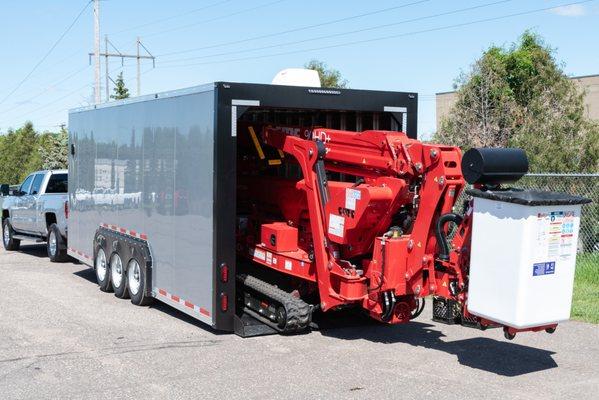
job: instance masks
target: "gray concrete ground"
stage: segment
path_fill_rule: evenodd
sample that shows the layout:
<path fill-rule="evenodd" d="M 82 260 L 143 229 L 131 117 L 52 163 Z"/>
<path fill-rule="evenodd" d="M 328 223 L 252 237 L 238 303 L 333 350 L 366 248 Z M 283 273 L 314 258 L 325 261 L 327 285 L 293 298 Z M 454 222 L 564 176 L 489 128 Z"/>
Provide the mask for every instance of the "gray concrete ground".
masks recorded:
<path fill-rule="evenodd" d="M 562 323 L 555 334 L 521 334 L 512 342 L 506 341 L 499 330 L 481 331 L 430 322 L 430 308 L 412 324 L 390 327 L 374 325 L 349 327 L 340 322 L 325 330 L 304 335 L 287 337 L 277 336 L 242 339 L 232 334 L 218 334 L 190 318 L 160 303 L 150 308 L 134 307 L 130 302 L 99 291 L 94 281 L 93 271 L 78 263 L 51 264 L 45 257 L 44 247 L 26 245 L 21 253 L 0 252 L 0 399 L 175 398 L 258 399 L 273 398 L 310 399 L 433 398 L 456 399 L 473 398 L 530 399 L 599 398 L 599 326 L 577 322 Z"/>

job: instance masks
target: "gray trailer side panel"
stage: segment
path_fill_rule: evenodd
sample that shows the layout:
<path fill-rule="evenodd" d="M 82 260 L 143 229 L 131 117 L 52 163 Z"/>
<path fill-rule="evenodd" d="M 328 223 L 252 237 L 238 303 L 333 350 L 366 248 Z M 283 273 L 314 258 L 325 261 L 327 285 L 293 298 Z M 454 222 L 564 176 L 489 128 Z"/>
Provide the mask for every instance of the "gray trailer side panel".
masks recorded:
<path fill-rule="evenodd" d="M 153 257 L 153 287 L 157 297 L 212 325 L 213 306 L 212 302 L 213 260 L 212 256 L 213 202 L 214 93 L 211 86 L 181 93 L 175 92 L 160 98 L 142 99 L 92 109 L 70 112 L 69 129 L 75 152 L 70 161 L 69 189 L 71 201 L 71 214 L 69 222 L 69 245 L 83 262 L 92 263 L 94 234 L 102 223 L 146 235 Z"/>

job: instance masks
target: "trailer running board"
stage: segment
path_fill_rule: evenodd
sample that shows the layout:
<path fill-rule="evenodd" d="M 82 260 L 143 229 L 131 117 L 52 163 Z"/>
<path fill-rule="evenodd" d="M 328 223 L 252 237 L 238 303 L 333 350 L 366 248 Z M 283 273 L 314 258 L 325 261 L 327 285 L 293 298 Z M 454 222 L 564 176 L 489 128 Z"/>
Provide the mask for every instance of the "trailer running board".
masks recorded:
<path fill-rule="evenodd" d="M 238 275 L 237 280 L 244 286 L 240 294 L 238 300 L 243 313 L 236 325 L 252 336 L 274 333 L 292 334 L 307 330 L 311 324 L 313 307 L 297 297 L 270 284 L 249 275 Z M 270 329 L 256 329 L 252 320 L 258 321 Z"/>

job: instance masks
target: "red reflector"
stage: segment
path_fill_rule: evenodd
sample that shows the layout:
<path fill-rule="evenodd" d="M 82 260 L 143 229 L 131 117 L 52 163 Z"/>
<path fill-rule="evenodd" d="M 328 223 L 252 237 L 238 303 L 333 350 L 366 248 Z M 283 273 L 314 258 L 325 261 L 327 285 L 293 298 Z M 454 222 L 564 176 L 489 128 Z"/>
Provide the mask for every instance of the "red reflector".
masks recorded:
<path fill-rule="evenodd" d="M 229 272 L 228 267 L 227 265 L 223 263 L 221 266 L 221 281 L 224 283 L 228 282 L 229 276 Z"/>
<path fill-rule="evenodd" d="M 65 218 L 68 219 L 69 217 L 69 208 L 68 201 L 65 201 L 64 204 L 64 210 Z"/>
<path fill-rule="evenodd" d="M 223 293 L 222 292 L 220 296 L 221 298 L 221 311 L 226 312 L 228 309 L 228 298 L 227 294 Z"/>

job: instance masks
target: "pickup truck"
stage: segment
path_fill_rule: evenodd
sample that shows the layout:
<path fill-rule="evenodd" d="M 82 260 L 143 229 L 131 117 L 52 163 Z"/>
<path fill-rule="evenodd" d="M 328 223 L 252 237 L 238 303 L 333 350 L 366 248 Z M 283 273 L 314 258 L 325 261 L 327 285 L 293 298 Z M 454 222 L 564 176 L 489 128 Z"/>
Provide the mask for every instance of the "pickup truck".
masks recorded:
<path fill-rule="evenodd" d="M 4 248 L 8 250 L 18 250 L 22 240 L 32 240 L 36 242 L 47 242 L 47 252 L 51 261 L 58 262 L 67 260 L 68 178 L 68 170 L 55 170 L 51 171 L 38 171 L 29 175 L 17 189 L 13 190 L 11 195 L 3 198 L 2 211 L 2 233 Z"/>

